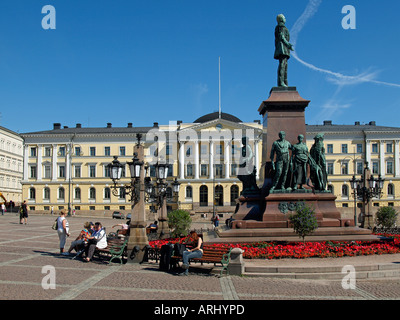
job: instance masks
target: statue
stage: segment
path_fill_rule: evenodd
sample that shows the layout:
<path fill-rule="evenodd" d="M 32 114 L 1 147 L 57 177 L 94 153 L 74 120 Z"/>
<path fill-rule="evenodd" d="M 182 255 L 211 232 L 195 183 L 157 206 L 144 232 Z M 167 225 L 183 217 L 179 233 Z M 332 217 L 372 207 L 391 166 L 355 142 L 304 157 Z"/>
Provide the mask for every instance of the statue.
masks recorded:
<path fill-rule="evenodd" d="M 325 150 L 323 142 L 323 133 L 318 133 L 314 138 L 314 143 L 310 150 L 310 156 L 309 160 L 310 166 L 310 178 L 313 184 L 315 189 L 321 191 L 326 190 L 327 178 L 326 164 L 325 155 Z"/>
<path fill-rule="evenodd" d="M 275 29 L 275 48 L 274 59 L 279 60 L 278 73 L 278 87 L 288 87 L 287 74 L 287 68 L 288 60 L 290 57 L 290 50 L 294 51 L 293 50 L 293 46 L 289 43 L 290 39 L 290 35 L 288 30 L 285 24 L 286 20 L 283 14 L 279 14 L 277 17 L 278 24 Z"/>
<path fill-rule="evenodd" d="M 283 131 L 279 131 L 279 140 L 276 140 L 272 145 L 270 157 L 272 164 L 272 169 L 275 170 L 275 173 L 270 191 L 272 191 L 279 186 L 281 187 L 277 189 L 285 189 L 286 180 L 291 162 L 291 158 L 289 154 L 289 149 L 292 149 L 292 145 L 285 139 L 286 133 Z M 276 162 L 274 163 L 275 154 L 276 156 Z"/>
<path fill-rule="evenodd" d="M 242 137 L 242 144 L 240 161 L 239 166 L 239 171 L 237 177 L 241 181 L 243 185 L 243 189 L 242 194 L 245 195 L 251 193 L 258 192 L 259 190 L 256 181 L 256 168 L 254 164 L 254 158 L 252 150 L 248 142 L 248 137 Z"/>
<path fill-rule="evenodd" d="M 293 176 L 293 189 L 296 190 L 299 184 L 301 189 L 303 189 L 303 185 L 306 184 L 307 174 L 307 166 L 309 155 L 308 149 L 306 145 L 303 141 L 304 137 L 301 133 L 298 137 L 298 143 L 292 146 L 292 154 Z"/>

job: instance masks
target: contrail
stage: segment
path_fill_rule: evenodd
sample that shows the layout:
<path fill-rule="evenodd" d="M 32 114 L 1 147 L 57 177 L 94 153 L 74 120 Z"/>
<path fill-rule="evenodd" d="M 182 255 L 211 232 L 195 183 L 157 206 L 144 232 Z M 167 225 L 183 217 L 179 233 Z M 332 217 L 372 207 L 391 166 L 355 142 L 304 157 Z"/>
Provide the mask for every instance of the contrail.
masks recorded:
<path fill-rule="evenodd" d="M 334 77 L 330 80 L 339 84 L 337 85 L 355 84 L 366 82 L 374 83 L 384 85 L 396 87 L 400 87 L 400 84 L 396 84 L 382 81 L 374 80 L 374 78 L 377 72 L 365 72 L 358 75 L 352 76 L 345 75 L 340 73 L 317 67 L 310 63 L 304 61 L 298 56 L 296 51 L 293 51 L 292 56 L 299 62 L 305 66 L 315 71 L 327 74 Z M 319 5 L 322 3 L 322 0 L 310 0 L 301 16 L 297 20 L 290 31 L 291 35 L 291 42 L 296 49 L 297 38 L 300 32 L 309 19 L 317 13 Z"/>

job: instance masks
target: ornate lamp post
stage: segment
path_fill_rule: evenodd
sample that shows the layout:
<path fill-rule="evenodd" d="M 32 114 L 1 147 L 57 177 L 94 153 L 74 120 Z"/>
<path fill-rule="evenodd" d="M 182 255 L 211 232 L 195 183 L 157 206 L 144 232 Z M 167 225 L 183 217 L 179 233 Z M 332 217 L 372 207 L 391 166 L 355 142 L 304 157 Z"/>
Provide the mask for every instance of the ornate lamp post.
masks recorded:
<path fill-rule="evenodd" d="M 363 175 L 361 175 L 361 179 L 356 179 L 355 174 L 350 181 L 351 185 L 354 192 L 354 196 L 363 201 L 363 208 L 364 216 L 368 218 L 368 229 L 372 228 L 370 219 L 372 216 L 370 213 L 370 207 L 371 205 L 370 200 L 374 197 L 380 196 L 381 195 L 385 179 L 382 179 L 380 174 L 377 179 L 370 173 L 370 169 L 368 167 L 368 163 L 366 162 Z M 367 207 L 368 214 L 365 214 L 365 207 Z M 365 219 L 362 223 L 362 227 L 364 227 Z"/>
<path fill-rule="evenodd" d="M 140 142 L 142 135 L 140 134 L 136 134 L 137 143 L 134 147 L 134 152 L 132 161 L 127 163 L 130 169 L 131 179 L 130 184 L 123 185 L 127 194 L 130 195 L 132 204 L 132 217 L 130 225 L 130 234 L 128 244 L 128 262 L 140 263 L 143 259 L 144 252 L 143 251 L 144 247 L 148 244 L 148 239 L 146 233 L 145 202 L 145 192 L 148 188 L 145 181 L 144 162 L 143 163 L 144 153 L 144 149 Z M 113 182 L 112 191 L 115 196 L 118 192 L 118 188 L 117 183 L 121 177 L 123 165 L 119 162 L 117 157 L 114 155 L 114 160 L 108 165 L 110 169 L 110 177 Z"/>

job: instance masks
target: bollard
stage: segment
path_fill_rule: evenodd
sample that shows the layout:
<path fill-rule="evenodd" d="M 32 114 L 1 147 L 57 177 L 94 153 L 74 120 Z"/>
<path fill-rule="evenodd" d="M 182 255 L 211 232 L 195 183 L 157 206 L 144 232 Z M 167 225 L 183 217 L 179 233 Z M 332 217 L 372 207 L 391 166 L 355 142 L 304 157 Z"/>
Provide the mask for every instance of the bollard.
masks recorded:
<path fill-rule="evenodd" d="M 243 259 L 243 250 L 239 248 L 235 248 L 231 250 L 230 258 L 230 262 L 228 266 L 228 270 L 230 275 L 242 275 L 244 272 L 244 267 L 245 265 Z"/>

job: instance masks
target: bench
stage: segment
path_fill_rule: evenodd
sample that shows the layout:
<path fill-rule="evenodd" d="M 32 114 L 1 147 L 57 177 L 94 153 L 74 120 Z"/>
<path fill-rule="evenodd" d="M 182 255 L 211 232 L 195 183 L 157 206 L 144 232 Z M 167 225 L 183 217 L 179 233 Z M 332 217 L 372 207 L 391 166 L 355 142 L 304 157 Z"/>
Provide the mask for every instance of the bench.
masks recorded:
<path fill-rule="evenodd" d="M 201 258 L 190 259 L 189 264 L 190 262 L 201 263 L 202 266 L 204 262 L 205 263 L 213 263 L 215 267 L 217 263 L 222 265 L 222 269 L 219 276 L 222 276 L 224 269 L 228 276 L 229 274 L 228 266 L 230 261 L 230 256 L 232 248 L 228 247 L 215 247 L 211 245 L 203 245 L 203 254 Z M 180 261 L 182 261 L 182 256 L 176 256 L 174 253 L 171 259 L 172 264 L 176 264 Z"/>
<path fill-rule="evenodd" d="M 126 249 L 128 242 L 129 238 L 127 236 L 123 242 L 119 239 L 111 239 L 107 241 L 107 247 L 102 249 L 96 248 L 95 253 L 96 254 L 103 254 L 110 255 L 111 257 L 109 261 L 110 264 L 113 259 L 118 259 L 120 260 L 120 264 L 122 264 L 122 260 L 125 255 L 126 258 Z"/>

